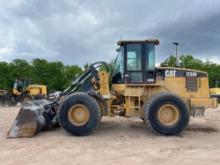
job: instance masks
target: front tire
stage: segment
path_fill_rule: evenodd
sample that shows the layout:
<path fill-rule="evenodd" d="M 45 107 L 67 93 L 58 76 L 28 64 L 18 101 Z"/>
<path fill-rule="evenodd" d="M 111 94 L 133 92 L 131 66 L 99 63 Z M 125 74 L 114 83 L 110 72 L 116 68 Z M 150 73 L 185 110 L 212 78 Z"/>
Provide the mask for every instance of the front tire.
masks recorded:
<path fill-rule="evenodd" d="M 190 115 L 189 114 L 189 109 L 187 105 L 179 96 L 169 93 L 162 93 L 152 97 L 148 103 L 145 108 L 145 117 L 147 126 L 148 126 L 153 133 L 165 135 L 178 135 L 182 133 L 185 129 L 188 124 Z"/>
<path fill-rule="evenodd" d="M 96 100 L 87 94 L 85 93 L 75 93 L 64 100 L 64 101 L 61 105 L 58 114 L 58 119 L 61 126 L 64 129 L 68 132 L 74 135 L 78 136 L 82 136 L 87 135 L 93 132 L 98 125 L 100 121 L 101 114 L 100 111 L 99 106 Z"/>

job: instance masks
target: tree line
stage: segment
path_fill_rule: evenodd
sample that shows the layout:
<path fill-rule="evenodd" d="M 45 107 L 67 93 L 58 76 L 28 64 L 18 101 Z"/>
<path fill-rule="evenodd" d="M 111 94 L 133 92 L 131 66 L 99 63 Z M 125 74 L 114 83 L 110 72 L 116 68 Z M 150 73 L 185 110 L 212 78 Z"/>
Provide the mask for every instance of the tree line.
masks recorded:
<path fill-rule="evenodd" d="M 16 79 L 30 79 L 34 84 L 38 84 L 47 85 L 50 91 L 58 90 L 62 90 L 66 88 L 71 82 L 74 79 L 78 76 L 83 72 L 82 68 L 76 65 L 65 65 L 61 62 L 58 61 L 54 62 L 48 62 L 47 60 L 43 59 L 35 59 L 30 62 L 30 63 L 25 60 L 21 59 L 16 59 L 11 62 L 0 62 L 0 89 L 2 89 L 11 90 Z"/>
<path fill-rule="evenodd" d="M 47 85 L 50 91 L 63 90 L 75 79 L 81 74 L 82 74 L 85 69 L 88 68 L 89 64 L 85 64 L 84 69 L 76 65 L 64 65 L 61 61 L 50 62 L 44 59 L 35 59 L 30 62 L 25 61 L 27 60 L 20 59 L 16 59 L 11 62 L 0 62 L 0 89 L 4 89 L 11 90 L 16 79 L 30 79 L 33 83 L 38 84 Z M 199 59 L 195 58 L 191 55 L 181 55 L 180 58 L 180 64 L 179 62 L 180 67 L 204 71 L 208 72 L 209 76 L 209 81 L 210 87 L 220 87 L 220 65 L 209 61 L 208 60 L 204 62 Z M 160 64 L 165 65 L 171 67 L 176 67 L 176 57 L 172 55 Z M 109 64 L 110 68 L 110 73 L 112 73 L 114 66 L 114 61 Z"/>

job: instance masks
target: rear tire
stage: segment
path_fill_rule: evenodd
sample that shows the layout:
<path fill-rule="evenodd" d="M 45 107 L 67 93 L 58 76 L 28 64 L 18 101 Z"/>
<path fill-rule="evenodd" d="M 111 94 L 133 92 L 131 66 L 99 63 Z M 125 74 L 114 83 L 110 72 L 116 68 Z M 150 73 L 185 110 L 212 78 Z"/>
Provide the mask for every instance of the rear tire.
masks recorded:
<path fill-rule="evenodd" d="M 153 97 L 152 98 L 145 107 L 145 117 L 147 126 L 148 126 L 153 133 L 164 135 L 178 135 L 182 133 L 185 129 L 188 124 L 190 116 L 189 113 L 189 109 L 187 105 L 179 96 L 169 93 L 163 93 L 157 95 Z"/>
<path fill-rule="evenodd" d="M 100 121 L 101 114 L 100 112 L 99 105 L 96 100 L 92 97 L 85 93 L 75 93 L 64 100 L 64 101 L 61 105 L 58 114 L 58 119 L 61 127 L 67 131 L 68 132 L 74 135 L 81 136 L 87 135 L 93 132 L 98 125 Z"/>

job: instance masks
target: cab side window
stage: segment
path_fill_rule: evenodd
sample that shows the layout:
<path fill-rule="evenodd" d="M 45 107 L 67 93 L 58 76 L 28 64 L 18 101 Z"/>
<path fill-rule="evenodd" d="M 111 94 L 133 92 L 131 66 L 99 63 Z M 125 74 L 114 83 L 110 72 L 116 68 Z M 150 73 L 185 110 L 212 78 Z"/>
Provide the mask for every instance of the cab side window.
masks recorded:
<path fill-rule="evenodd" d="M 146 54 L 148 53 L 148 56 L 146 57 L 148 57 L 147 61 L 146 65 L 147 63 L 146 69 L 149 70 L 155 70 L 155 45 L 153 44 L 148 44 L 148 52 L 147 51 Z"/>

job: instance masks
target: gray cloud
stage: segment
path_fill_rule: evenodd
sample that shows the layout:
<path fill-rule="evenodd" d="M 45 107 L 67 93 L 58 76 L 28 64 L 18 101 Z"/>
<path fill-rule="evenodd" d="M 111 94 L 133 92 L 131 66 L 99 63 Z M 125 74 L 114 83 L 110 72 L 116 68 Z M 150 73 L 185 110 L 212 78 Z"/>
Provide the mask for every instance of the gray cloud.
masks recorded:
<path fill-rule="evenodd" d="M 112 59 L 116 56 L 115 48 L 117 39 L 135 39 L 158 38 L 161 40 L 161 44 L 157 47 L 157 59 L 159 63 L 170 55 L 174 53 L 173 41 L 177 41 L 181 43 L 180 50 L 180 54 L 192 54 L 199 58 L 204 59 L 209 58 L 220 63 L 220 58 L 219 54 L 220 48 L 218 44 L 220 40 L 220 2 L 216 0 L 205 1 L 199 0 L 192 1 L 188 0 L 182 1 L 176 1 L 172 0 L 166 1 L 127 1 L 123 0 L 119 1 L 114 0 L 110 1 L 105 1 L 95 0 L 91 1 L 87 0 L 83 1 L 77 0 L 31 0 L 27 1 L 23 0 L 13 0 L 9 1 L 0 1 L 0 60 L 11 60 L 15 58 L 24 58 L 30 60 L 37 57 L 44 58 L 51 60 L 60 60 L 67 64 L 78 64 L 82 65 L 86 62 L 92 62 L 100 60 L 104 60 L 108 61 Z"/>

